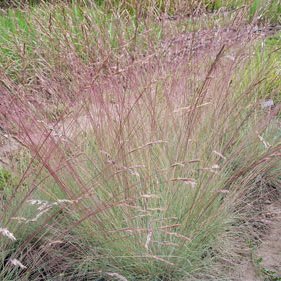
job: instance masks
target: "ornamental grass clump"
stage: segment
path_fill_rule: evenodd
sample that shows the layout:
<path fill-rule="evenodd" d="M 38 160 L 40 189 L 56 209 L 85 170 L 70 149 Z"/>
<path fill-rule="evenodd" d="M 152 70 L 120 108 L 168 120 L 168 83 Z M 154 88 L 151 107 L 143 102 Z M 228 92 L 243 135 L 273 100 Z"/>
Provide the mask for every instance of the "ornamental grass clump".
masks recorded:
<path fill-rule="evenodd" d="M 41 24 L 34 25 L 36 42 L 35 47 L 28 50 L 28 71 L 2 68 L 0 89 L 2 97 L 0 108 L 3 129 L 19 142 L 27 154 L 25 171 L 16 185 L 11 188 L 0 204 L 1 235 L 7 240 L 1 240 L 1 278 L 16 278 L 20 280 L 89 280 L 168 280 L 207 279 L 221 278 L 229 273 L 231 266 L 239 262 L 235 240 L 240 236 L 239 219 L 246 214 L 241 211 L 242 203 L 257 179 L 280 165 L 280 140 L 267 139 L 269 126 L 280 108 L 278 104 L 269 114 L 261 112 L 257 93 L 260 83 L 268 77 L 255 68 L 248 80 L 241 77 L 246 66 L 252 62 L 251 45 L 246 39 L 234 47 L 222 44 L 220 48 L 198 53 L 191 48 L 186 51 L 184 44 L 180 45 L 182 56 L 172 59 L 167 49 L 159 44 L 151 49 L 144 47 L 155 34 L 143 23 L 140 33 L 136 27 L 132 38 L 129 23 L 127 33 L 123 31 L 127 19 L 118 18 L 121 22 L 119 31 L 115 16 L 95 24 L 97 13 L 84 15 L 80 31 L 76 31 L 67 6 L 47 6 L 51 9 L 38 12 L 59 12 L 57 22 L 50 15 L 48 29 Z M 112 28 L 116 27 L 116 37 L 110 38 L 108 33 L 100 32 L 109 23 Z M 280 169 L 276 168 L 275 177 L 280 177 Z M 31 22 L 37 18 L 30 13 Z M 88 13 L 81 8 L 78 14 Z"/>

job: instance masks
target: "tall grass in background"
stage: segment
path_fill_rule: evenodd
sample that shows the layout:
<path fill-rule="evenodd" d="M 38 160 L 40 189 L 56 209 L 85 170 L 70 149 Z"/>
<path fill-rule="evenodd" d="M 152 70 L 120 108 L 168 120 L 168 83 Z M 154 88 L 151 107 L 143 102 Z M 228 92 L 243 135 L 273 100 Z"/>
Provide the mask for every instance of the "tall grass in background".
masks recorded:
<path fill-rule="evenodd" d="M 275 138 L 279 127 L 272 121 L 278 113 L 278 104 L 270 113 L 260 108 L 260 86 L 268 79 L 278 78 L 273 59 L 255 57 L 256 47 L 246 40 L 236 47 L 221 45 L 219 49 L 199 54 L 185 48 L 184 42 L 179 47 L 186 55 L 173 58 L 162 39 L 181 32 L 177 25 L 159 20 L 160 11 L 155 3 L 154 11 L 145 16 L 112 6 L 110 13 L 94 5 L 90 8 L 80 5 L 59 4 L 48 4 L 9 13 L 20 13 L 13 20 L 15 26 L 1 30 L 1 97 L 0 110 L 3 130 L 21 144 L 24 155 L 18 161 L 24 171 L 13 180 L 12 184 L 4 184 L 1 193 L 0 225 L 1 263 L 0 278 L 7 280 L 163 280 L 211 279 L 224 278 L 239 261 L 240 242 L 244 229 L 240 219 L 250 219 L 244 205 L 249 195 L 258 186 L 254 184 L 264 178 L 273 185 L 280 180 L 280 138 Z M 201 26 L 205 24 L 199 19 L 193 24 Z M 230 23 L 236 19 L 230 15 L 228 19 Z M 271 93 L 278 97 L 277 90 Z"/>

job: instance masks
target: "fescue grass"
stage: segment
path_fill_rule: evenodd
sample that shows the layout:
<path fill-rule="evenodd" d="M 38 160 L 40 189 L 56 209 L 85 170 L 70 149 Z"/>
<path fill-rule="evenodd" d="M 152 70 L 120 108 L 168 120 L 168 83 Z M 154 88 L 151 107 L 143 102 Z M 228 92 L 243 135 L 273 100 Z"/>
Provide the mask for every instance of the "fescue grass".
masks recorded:
<path fill-rule="evenodd" d="M 243 244 L 234 242 L 244 240 L 242 219 L 251 220 L 244 203 L 261 179 L 275 186 L 280 180 L 280 159 L 281 139 L 277 137 L 280 129 L 274 122 L 279 110 L 279 83 L 277 54 L 274 50 L 260 54 L 260 43 L 246 37 L 236 44 L 224 44 L 223 38 L 207 50 L 195 49 L 195 31 L 200 27 L 217 26 L 219 14 L 191 18 L 194 37 L 188 48 L 185 40 L 174 43 L 173 37 L 180 37 L 183 31 L 180 23 L 158 18 L 162 9 L 154 5 L 152 13 L 128 12 L 119 6 L 112 6 L 109 13 L 102 5 L 87 9 L 83 6 L 59 4 L 44 4 L 15 12 L 14 25 L 5 27 L 2 32 L 1 73 L 1 95 L 0 112 L 4 131 L 16 138 L 27 155 L 24 161 L 24 169 L 6 189 L 7 176 L 5 172 L 1 183 L 1 208 L 0 212 L 1 258 L 0 279 L 9 280 L 191 280 L 228 278 L 232 269 L 240 260 L 239 251 Z M 242 18 L 249 8 L 228 16 L 226 22 L 238 27 L 237 18 Z M 271 111 L 261 109 L 260 99 L 274 98 L 276 105 Z M 12 19 L 8 11 L 8 16 L 0 19 L 4 22 Z"/>

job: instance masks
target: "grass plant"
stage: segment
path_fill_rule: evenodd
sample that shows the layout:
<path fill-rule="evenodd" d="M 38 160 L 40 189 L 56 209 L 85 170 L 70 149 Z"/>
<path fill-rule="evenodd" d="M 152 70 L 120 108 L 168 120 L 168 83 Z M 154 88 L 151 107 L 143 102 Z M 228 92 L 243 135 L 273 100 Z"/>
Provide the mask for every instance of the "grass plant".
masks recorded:
<path fill-rule="evenodd" d="M 254 189 L 257 179 L 271 173 L 277 181 L 280 177 L 280 138 L 271 138 L 279 129 L 271 125 L 281 107 L 277 104 L 269 113 L 260 110 L 261 85 L 277 80 L 276 59 L 258 59 L 255 53 L 255 44 L 246 38 L 236 46 L 222 44 L 218 48 L 203 52 L 195 52 L 192 43 L 188 50 L 184 41 L 178 45 L 177 56 L 173 56 L 171 49 L 164 44 L 162 38 L 182 34 L 182 29 L 176 29 L 177 24 L 166 24 L 157 17 L 161 10 L 155 4 L 153 12 L 145 15 L 136 10 L 133 14 L 112 5 L 111 12 L 101 9 L 89 9 L 82 6 L 59 3 L 27 8 L 14 18 L 15 28 L 4 28 L 1 41 L 1 95 L 0 112 L 4 131 L 12 134 L 30 156 L 18 181 L 11 183 L 10 192 L 1 197 L 0 221 L 1 251 L 0 280 L 35 280 L 191 280 L 227 278 L 233 266 L 240 261 L 236 250 L 242 245 L 234 243 L 244 229 L 239 224 L 240 218 L 248 216 L 240 209 L 248 193 Z M 271 98 L 279 97 L 277 90 L 272 87 Z M 230 17 L 229 21 L 235 24 L 236 16 Z M 26 18 L 17 24 L 22 15 Z M 9 15 L 3 21 L 12 20 Z"/>

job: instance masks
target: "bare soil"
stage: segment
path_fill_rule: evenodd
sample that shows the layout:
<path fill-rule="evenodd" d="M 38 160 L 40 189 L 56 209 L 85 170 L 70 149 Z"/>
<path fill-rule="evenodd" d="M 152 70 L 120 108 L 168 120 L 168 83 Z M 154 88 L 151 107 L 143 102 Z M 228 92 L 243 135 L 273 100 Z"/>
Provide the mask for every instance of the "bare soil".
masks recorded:
<path fill-rule="evenodd" d="M 242 262 L 242 266 L 237 271 L 237 281 L 266 281 L 274 281 L 281 280 L 281 199 L 265 207 L 265 214 L 271 218 L 265 222 L 270 226 L 263 238 L 261 243 L 256 249 L 252 249 L 252 254 L 245 258 L 245 262 Z"/>

